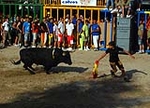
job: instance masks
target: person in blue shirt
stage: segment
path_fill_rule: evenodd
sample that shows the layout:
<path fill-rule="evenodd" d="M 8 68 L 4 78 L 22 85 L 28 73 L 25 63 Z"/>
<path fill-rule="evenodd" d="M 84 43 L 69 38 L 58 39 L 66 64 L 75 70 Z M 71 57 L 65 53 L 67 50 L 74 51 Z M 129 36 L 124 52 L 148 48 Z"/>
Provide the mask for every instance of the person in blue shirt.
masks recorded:
<path fill-rule="evenodd" d="M 79 42 L 81 37 L 78 35 L 81 33 L 83 25 L 84 25 L 84 22 L 80 19 L 78 19 L 78 30 L 77 28 L 78 38 L 77 38 Z"/>
<path fill-rule="evenodd" d="M 74 26 L 73 35 L 75 36 L 75 40 L 78 38 L 76 37 L 77 31 L 77 19 L 76 15 L 73 15 L 71 21 L 72 19 L 72 22 Z"/>
<path fill-rule="evenodd" d="M 77 24 L 77 19 L 75 15 L 73 15 L 72 18 L 72 22 L 74 25 L 75 27 Z"/>
<path fill-rule="evenodd" d="M 87 20 L 85 20 L 85 24 L 84 24 L 80 33 L 80 49 L 78 50 L 83 50 L 88 51 L 89 50 L 87 44 L 88 46 L 89 34 L 89 21 Z"/>
<path fill-rule="evenodd" d="M 77 44 L 76 42 L 77 40 L 77 34 L 76 36 L 77 32 L 77 19 L 76 15 L 73 15 L 72 18 L 72 22 L 74 26 L 73 34 L 74 36 L 74 43 Z"/>
<path fill-rule="evenodd" d="M 30 27 L 29 17 L 27 17 L 26 16 L 25 21 L 23 24 L 23 28 L 24 40 L 24 45 L 26 48 L 29 44 L 30 36 L 31 25 Z"/>
<path fill-rule="evenodd" d="M 49 41 L 48 42 L 49 47 L 50 47 L 54 46 L 52 45 L 54 41 L 53 40 L 53 25 L 54 27 L 53 21 L 53 17 L 52 19 L 51 17 L 49 22 L 49 17 L 47 20 L 47 24 L 49 33 L 48 38 Z"/>
<path fill-rule="evenodd" d="M 80 33 L 82 30 L 82 26 L 83 28 L 84 22 L 80 19 L 78 19 L 78 32 Z"/>
<path fill-rule="evenodd" d="M 92 30 L 91 31 L 92 36 L 91 34 L 91 40 L 93 41 L 91 41 L 94 45 L 94 51 L 97 51 L 99 47 L 99 42 L 100 38 L 101 30 L 100 26 L 97 24 L 97 19 L 96 21 L 94 18 L 93 23 L 91 26 Z"/>

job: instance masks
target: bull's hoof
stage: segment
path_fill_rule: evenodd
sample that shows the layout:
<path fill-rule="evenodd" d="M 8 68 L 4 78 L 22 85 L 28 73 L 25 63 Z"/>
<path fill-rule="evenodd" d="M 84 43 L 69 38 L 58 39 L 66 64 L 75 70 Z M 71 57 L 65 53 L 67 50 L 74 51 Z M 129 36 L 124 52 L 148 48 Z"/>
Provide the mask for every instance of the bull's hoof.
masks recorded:
<path fill-rule="evenodd" d="M 50 74 L 47 70 L 46 73 L 46 74 Z"/>
<path fill-rule="evenodd" d="M 36 73 L 34 72 L 30 72 L 30 74 L 34 75 Z"/>
<path fill-rule="evenodd" d="M 128 75 L 124 76 L 124 81 L 126 82 L 130 82 L 130 80 L 128 76 L 126 76 Z"/>

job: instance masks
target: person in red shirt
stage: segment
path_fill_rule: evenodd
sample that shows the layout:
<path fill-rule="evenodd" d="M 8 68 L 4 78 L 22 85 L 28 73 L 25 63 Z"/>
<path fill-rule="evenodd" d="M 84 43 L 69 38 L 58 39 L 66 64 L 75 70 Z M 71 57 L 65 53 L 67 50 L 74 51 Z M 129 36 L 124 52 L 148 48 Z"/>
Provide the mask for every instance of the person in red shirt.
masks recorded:
<path fill-rule="evenodd" d="M 148 50 L 150 50 L 150 14 L 149 16 L 146 23 L 147 35 L 147 40 Z"/>
<path fill-rule="evenodd" d="M 34 20 L 32 23 L 32 33 L 33 37 L 32 40 L 33 38 L 32 43 L 32 47 L 36 47 L 36 42 L 39 30 L 39 26 L 38 25 L 37 20 Z"/>

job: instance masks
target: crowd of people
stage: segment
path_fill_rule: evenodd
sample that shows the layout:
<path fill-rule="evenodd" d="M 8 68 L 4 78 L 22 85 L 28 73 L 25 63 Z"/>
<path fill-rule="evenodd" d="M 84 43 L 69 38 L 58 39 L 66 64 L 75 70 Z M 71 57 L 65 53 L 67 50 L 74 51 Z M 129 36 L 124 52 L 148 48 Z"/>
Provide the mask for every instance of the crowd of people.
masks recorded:
<path fill-rule="evenodd" d="M 150 15 L 149 15 L 146 22 L 142 19 L 144 18 L 141 18 L 139 23 L 138 30 L 138 39 L 139 49 L 139 53 L 144 53 L 146 48 L 146 50 L 150 50 Z"/>
<path fill-rule="evenodd" d="M 49 16 L 45 17 L 41 22 L 38 18 L 33 18 L 30 16 L 26 15 L 25 17 L 21 17 L 17 16 L 11 20 L 7 17 L 5 17 L 1 26 L 1 40 L 2 48 L 4 48 L 9 45 L 11 45 L 23 47 L 34 47 L 32 48 L 39 47 L 47 47 L 49 48 L 54 47 L 66 49 L 71 51 L 78 47 L 77 44 L 80 46 L 80 50 L 86 50 L 86 51 L 90 49 L 91 44 L 94 44 L 94 50 L 98 50 L 101 31 L 101 29 L 99 25 L 95 19 L 91 25 L 90 23 L 90 19 L 88 19 L 84 20 L 82 14 L 78 20 L 75 16 L 70 17 L 68 13 L 65 18 L 60 18 L 58 21 L 54 18 L 50 18 Z"/>
<path fill-rule="evenodd" d="M 127 18 L 132 16 L 137 12 L 135 11 L 140 11 L 141 5 L 142 0 L 107 0 L 106 5 L 106 9 L 111 11 L 111 13 L 118 13 L 117 16 L 123 17 L 127 17 Z M 111 9 L 110 7 L 111 5 Z"/>

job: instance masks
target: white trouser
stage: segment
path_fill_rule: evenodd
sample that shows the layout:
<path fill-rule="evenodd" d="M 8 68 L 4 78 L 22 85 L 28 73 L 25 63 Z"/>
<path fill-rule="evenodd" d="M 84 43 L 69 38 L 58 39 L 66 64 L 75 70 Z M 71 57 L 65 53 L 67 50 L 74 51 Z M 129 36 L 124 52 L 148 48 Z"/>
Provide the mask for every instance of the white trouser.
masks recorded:
<path fill-rule="evenodd" d="M 45 32 L 44 35 L 44 44 L 46 44 L 47 38 L 47 32 Z"/>
<path fill-rule="evenodd" d="M 100 43 L 98 43 L 99 37 L 99 35 L 93 35 L 93 43 L 95 48 L 98 48 L 98 44 Z"/>
<path fill-rule="evenodd" d="M 37 39 L 37 33 L 32 33 L 33 37 L 33 41 Z"/>

